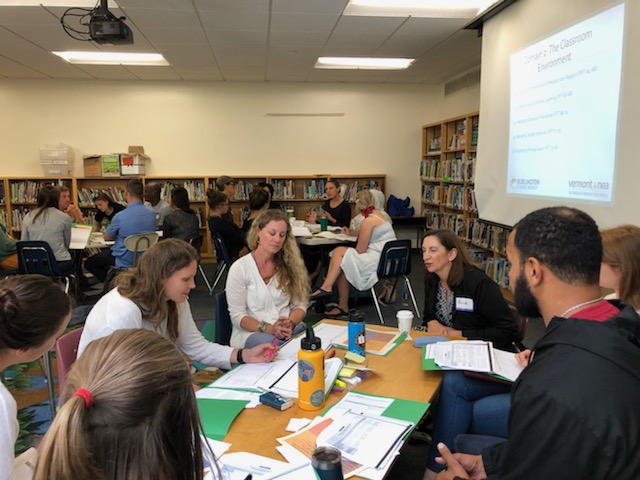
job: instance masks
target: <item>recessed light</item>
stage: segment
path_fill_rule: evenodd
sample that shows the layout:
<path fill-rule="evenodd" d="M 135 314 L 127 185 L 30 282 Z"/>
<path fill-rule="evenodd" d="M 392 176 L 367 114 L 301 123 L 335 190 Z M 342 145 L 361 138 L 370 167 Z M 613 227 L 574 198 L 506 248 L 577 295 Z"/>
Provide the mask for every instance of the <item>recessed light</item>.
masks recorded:
<path fill-rule="evenodd" d="M 402 58 L 379 58 L 357 57 L 320 57 L 316 63 L 315 68 L 324 69 L 355 69 L 378 70 L 399 70 L 406 69 L 416 59 Z"/>
<path fill-rule="evenodd" d="M 126 53 L 104 52 L 93 52 L 65 51 L 55 52 L 51 52 L 72 64 L 118 65 L 143 66 L 168 66 L 169 64 L 160 53 Z"/>
<path fill-rule="evenodd" d="M 474 18 L 480 13 L 499 0 L 350 0 L 344 12 L 345 15 L 377 16 L 387 16 L 445 18 Z"/>

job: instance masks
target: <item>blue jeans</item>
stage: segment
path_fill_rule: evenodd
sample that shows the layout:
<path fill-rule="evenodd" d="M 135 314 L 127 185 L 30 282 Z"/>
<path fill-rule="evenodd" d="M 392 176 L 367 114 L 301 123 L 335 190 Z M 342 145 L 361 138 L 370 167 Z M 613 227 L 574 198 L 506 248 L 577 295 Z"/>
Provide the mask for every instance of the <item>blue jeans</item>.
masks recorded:
<path fill-rule="evenodd" d="M 436 447 L 439 442 L 445 443 L 449 448 L 453 448 L 455 437 L 460 434 L 469 433 L 488 435 L 506 438 L 508 433 L 508 417 L 510 406 L 510 386 L 498 383 L 467 377 L 461 372 L 446 372 L 443 380 L 434 420 L 434 428 L 432 440 L 428 455 L 427 468 L 438 473 L 443 467 L 435 462 L 435 457 L 439 455 Z"/>
<path fill-rule="evenodd" d="M 272 343 L 276 338 L 274 335 L 262 332 L 255 332 L 248 337 L 245 343 L 245 348 L 249 348 L 266 343 Z M 293 329 L 292 336 L 293 337 L 305 330 L 306 326 L 303 321 L 301 322 Z M 278 339 L 277 346 L 280 346 L 286 342 L 284 340 Z"/>

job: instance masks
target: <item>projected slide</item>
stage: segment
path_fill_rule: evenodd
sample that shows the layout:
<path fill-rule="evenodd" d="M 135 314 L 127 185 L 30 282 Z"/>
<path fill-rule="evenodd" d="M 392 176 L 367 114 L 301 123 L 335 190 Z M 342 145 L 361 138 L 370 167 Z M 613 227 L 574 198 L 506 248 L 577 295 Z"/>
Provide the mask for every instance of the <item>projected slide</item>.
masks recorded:
<path fill-rule="evenodd" d="M 623 42 L 624 8 L 621 4 L 551 36 L 511 56 L 509 156 L 508 161 L 507 193 L 526 195 L 611 202 L 615 168 L 615 153 Z"/>

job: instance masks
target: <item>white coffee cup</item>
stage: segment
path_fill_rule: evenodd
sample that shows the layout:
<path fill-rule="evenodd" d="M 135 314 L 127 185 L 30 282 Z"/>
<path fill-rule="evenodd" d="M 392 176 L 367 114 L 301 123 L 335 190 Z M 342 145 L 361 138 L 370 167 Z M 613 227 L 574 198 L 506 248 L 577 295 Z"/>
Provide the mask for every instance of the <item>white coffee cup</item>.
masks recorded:
<path fill-rule="evenodd" d="M 396 315 L 398 327 L 400 333 L 406 333 L 408 338 L 410 338 L 410 332 L 412 327 L 414 316 L 412 311 L 408 310 L 399 310 Z"/>

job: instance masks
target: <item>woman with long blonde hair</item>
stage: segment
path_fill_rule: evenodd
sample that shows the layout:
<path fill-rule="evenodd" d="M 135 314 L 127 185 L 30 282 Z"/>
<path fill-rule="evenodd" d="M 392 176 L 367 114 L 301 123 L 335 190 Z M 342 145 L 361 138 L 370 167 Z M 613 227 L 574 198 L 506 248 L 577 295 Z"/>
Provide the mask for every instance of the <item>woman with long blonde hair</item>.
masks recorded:
<path fill-rule="evenodd" d="M 183 357 L 169 341 L 152 332 L 141 329 L 124 329 L 92 342 L 70 370 L 62 397 L 63 404 L 39 447 L 39 457 L 34 480 L 82 480 L 89 479 L 112 480 L 202 480 L 205 466 L 211 466 L 219 479 L 220 475 L 214 456 L 203 444 L 200 436 L 201 426 L 189 368 Z"/>
<path fill-rule="evenodd" d="M 135 268 L 121 272 L 116 279 L 116 287 L 100 299 L 88 315 L 78 348 L 78 357 L 91 341 L 125 328 L 141 328 L 154 331 L 168 339 L 190 358 L 203 364 L 229 369 L 232 363 L 264 362 L 273 360 L 273 346 L 266 344 L 244 350 L 209 342 L 198 331 L 192 316 L 188 300 L 189 293 L 195 286 L 194 280 L 197 270 L 197 251 L 183 240 L 168 239 L 155 244 L 145 252 Z"/>
<path fill-rule="evenodd" d="M 248 244 L 252 252 L 233 263 L 229 271 L 226 287 L 227 298 L 233 329 L 230 344 L 236 348 L 247 347 L 277 339 L 281 343 L 287 340 L 304 328 L 303 321 L 308 303 L 309 281 L 307 272 L 289 222 L 284 212 L 277 210 L 268 210 L 257 216 L 248 233 Z"/>

